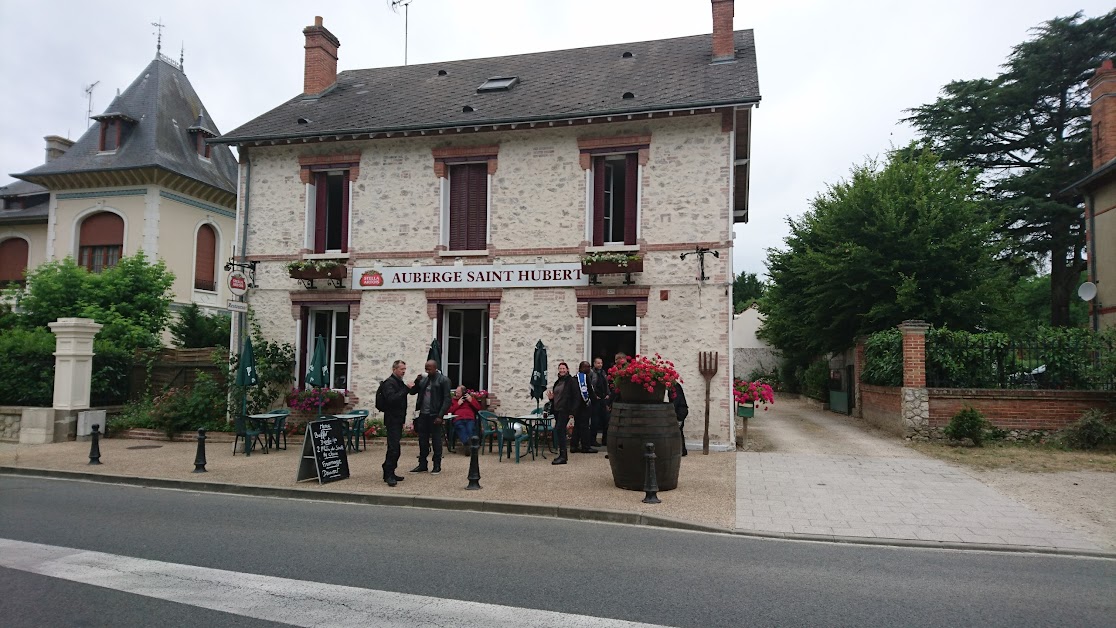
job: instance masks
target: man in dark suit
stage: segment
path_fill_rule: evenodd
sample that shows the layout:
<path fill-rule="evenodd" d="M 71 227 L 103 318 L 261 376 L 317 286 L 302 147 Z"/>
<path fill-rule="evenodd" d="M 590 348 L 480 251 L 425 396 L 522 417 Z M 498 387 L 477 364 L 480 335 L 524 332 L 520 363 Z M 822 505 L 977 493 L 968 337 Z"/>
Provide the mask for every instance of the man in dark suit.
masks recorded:
<path fill-rule="evenodd" d="M 417 473 L 429 471 L 434 475 L 440 474 L 441 470 L 443 431 L 443 417 L 451 404 L 449 379 L 438 368 L 437 363 L 433 360 L 428 360 L 425 365 L 426 374 L 416 379 L 410 393 L 418 396 L 416 405 L 419 415 L 415 422 L 415 429 L 419 437 L 419 464 L 410 472 Z M 428 469 L 427 462 L 431 447 L 431 439 L 433 439 L 433 470 Z"/>
<path fill-rule="evenodd" d="M 671 400 L 675 408 L 676 417 L 682 437 L 682 456 L 686 456 L 687 452 L 685 440 L 684 429 L 685 420 L 688 415 L 688 407 L 683 389 L 680 383 L 674 382 Z"/>
<path fill-rule="evenodd" d="M 611 394 L 606 372 L 603 367 L 603 359 L 597 356 L 594 360 L 590 376 L 593 397 L 592 410 L 591 431 L 592 447 L 599 447 L 607 445 L 607 433 L 610 415 Z M 598 442 L 598 434 L 601 434 Z"/>
<path fill-rule="evenodd" d="M 384 414 L 384 421 L 387 432 L 387 450 L 383 467 L 383 479 L 389 486 L 393 487 L 404 478 L 395 474 L 400 456 L 400 443 L 408 406 L 407 397 L 414 384 L 404 382 L 403 378 L 406 372 L 406 363 L 397 359 L 392 366 L 392 374 L 380 384 L 377 396 L 382 398 L 382 408 L 378 407 Z"/>

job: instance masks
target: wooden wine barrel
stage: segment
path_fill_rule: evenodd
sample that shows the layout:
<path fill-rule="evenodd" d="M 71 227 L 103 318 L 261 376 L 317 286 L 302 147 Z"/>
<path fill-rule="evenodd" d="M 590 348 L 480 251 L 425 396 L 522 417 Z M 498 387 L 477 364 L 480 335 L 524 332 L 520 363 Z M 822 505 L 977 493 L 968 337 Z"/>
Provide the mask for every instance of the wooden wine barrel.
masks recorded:
<path fill-rule="evenodd" d="M 609 460 L 616 486 L 624 489 L 644 491 L 645 473 L 644 444 L 653 443 L 655 447 L 658 489 L 662 491 L 671 490 L 677 487 L 681 460 L 682 440 L 673 403 L 655 403 L 643 404 L 616 402 L 613 407 L 607 435 Z"/>

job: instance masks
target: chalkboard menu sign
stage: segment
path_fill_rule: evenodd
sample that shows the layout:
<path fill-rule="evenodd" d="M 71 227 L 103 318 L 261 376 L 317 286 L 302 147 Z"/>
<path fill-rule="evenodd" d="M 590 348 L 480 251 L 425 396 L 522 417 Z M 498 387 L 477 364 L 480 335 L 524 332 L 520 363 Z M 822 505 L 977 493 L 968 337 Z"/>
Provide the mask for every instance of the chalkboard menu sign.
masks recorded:
<path fill-rule="evenodd" d="M 327 417 L 323 420 L 314 421 L 307 424 L 302 453 L 296 481 L 302 481 L 317 478 L 321 484 L 348 478 L 350 476 L 345 445 L 342 436 L 344 428 L 344 420 Z"/>

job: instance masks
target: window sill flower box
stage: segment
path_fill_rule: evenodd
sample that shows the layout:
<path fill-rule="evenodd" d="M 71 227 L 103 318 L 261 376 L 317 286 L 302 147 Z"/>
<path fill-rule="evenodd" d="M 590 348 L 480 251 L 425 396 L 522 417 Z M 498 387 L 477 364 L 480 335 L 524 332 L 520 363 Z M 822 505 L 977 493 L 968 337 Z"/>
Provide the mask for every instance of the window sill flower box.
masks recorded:
<path fill-rule="evenodd" d="M 582 256 L 581 261 L 583 274 L 595 275 L 610 274 L 623 274 L 643 272 L 643 258 L 638 255 L 623 253 L 595 253 Z"/>
<path fill-rule="evenodd" d="M 290 277 L 294 279 L 304 280 L 327 279 L 333 279 L 337 280 L 344 279 L 347 275 L 347 267 L 343 265 L 338 265 L 327 268 L 304 267 L 302 268 L 289 268 Z"/>

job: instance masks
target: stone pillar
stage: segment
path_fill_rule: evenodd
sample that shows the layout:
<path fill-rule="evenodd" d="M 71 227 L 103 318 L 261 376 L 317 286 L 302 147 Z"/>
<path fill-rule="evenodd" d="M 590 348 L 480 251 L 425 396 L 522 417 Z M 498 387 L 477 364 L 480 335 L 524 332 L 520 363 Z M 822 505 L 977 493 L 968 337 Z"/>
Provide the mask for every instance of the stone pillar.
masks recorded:
<path fill-rule="evenodd" d="M 903 384 L 901 401 L 902 425 L 908 437 L 917 437 L 924 438 L 929 436 L 929 396 L 926 384 L 925 349 L 926 333 L 930 326 L 922 320 L 907 320 L 898 326 L 902 333 L 903 367 Z"/>
<path fill-rule="evenodd" d="M 93 339 L 102 326 L 91 319 L 79 318 L 62 318 L 47 325 L 56 336 L 56 350 L 54 354 L 56 358 L 53 407 L 57 410 L 80 410 L 89 408 L 93 350 Z"/>

